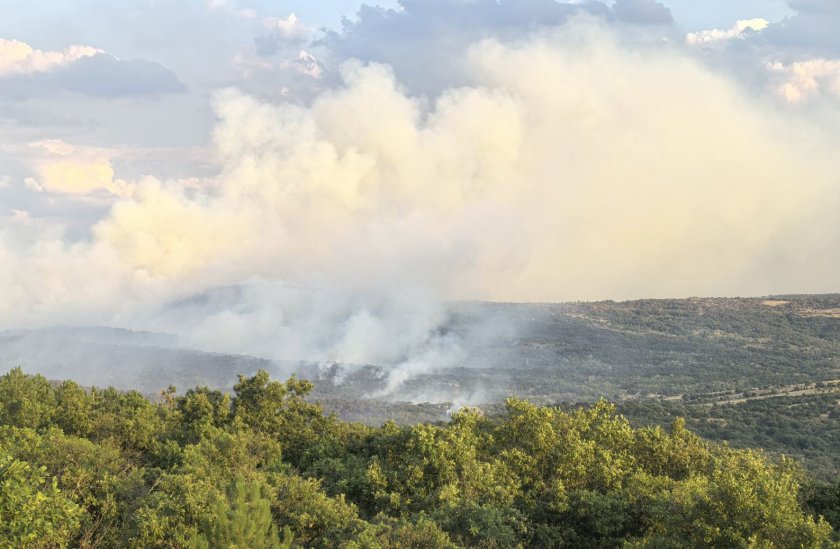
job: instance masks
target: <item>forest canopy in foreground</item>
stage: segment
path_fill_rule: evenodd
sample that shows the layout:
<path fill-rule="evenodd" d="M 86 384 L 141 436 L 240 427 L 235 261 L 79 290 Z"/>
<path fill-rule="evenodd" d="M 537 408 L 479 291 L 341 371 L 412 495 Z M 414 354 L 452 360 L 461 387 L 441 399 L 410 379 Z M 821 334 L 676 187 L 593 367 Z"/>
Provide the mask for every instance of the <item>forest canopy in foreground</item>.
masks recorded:
<path fill-rule="evenodd" d="M 464 408 L 446 424 L 401 427 L 389 422 L 379 428 L 341 421 L 304 399 L 312 384 L 303 380 L 272 381 L 266 372 L 240 378 L 232 394 L 197 387 L 178 397 L 172 390 L 155 403 L 136 392 L 82 388 L 70 380 L 57 385 L 15 369 L 0 378 L 0 547 L 128 547 L 255 548 L 300 547 L 330 548 L 421 547 L 830 547 L 840 508 L 840 485 L 803 492 L 804 475 L 795 460 L 773 461 L 758 451 L 733 449 L 707 442 L 688 431 L 678 418 L 668 430 L 657 427 L 634 428 L 606 401 L 569 410 L 537 406 L 521 399 L 508 399 L 505 413 L 494 419 Z"/>

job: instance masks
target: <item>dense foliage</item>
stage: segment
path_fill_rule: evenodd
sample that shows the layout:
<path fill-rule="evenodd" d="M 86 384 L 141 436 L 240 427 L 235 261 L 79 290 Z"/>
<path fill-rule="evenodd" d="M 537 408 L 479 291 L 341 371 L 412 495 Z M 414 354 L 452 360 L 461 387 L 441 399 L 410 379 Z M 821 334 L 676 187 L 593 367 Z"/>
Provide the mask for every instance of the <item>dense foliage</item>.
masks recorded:
<path fill-rule="evenodd" d="M 632 423 L 642 425 L 651 424 L 668 425 L 677 417 L 683 417 L 692 431 L 705 438 L 716 441 L 725 441 L 736 447 L 747 448 L 761 448 L 771 453 L 792 456 L 803 462 L 811 475 L 823 480 L 832 480 L 840 475 L 840 392 L 818 395 L 783 396 L 722 405 L 689 405 L 679 402 L 630 401 L 619 404 L 619 409 Z"/>
<path fill-rule="evenodd" d="M 658 426 L 635 428 L 606 401 L 566 410 L 510 399 L 498 419 L 467 408 L 453 415 L 448 423 L 401 427 L 391 422 L 377 428 L 339 421 L 305 399 L 312 384 L 293 378 L 281 384 L 262 372 L 240 379 L 231 395 L 201 387 L 180 396 L 168 390 L 155 403 L 137 393 L 83 388 L 69 381 L 57 385 L 14 369 L 0 379 L 0 547 L 313 547 L 317 548 L 432 547 L 826 547 L 831 545 L 831 524 L 805 509 L 799 499 L 802 475 L 794 461 L 771 461 L 761 453 L 715 445 L 696 437 L 679 418 L 666 430 Z M 837 494 L 828 489 L 810 495 L 827 518 L 837 517 Z"/>

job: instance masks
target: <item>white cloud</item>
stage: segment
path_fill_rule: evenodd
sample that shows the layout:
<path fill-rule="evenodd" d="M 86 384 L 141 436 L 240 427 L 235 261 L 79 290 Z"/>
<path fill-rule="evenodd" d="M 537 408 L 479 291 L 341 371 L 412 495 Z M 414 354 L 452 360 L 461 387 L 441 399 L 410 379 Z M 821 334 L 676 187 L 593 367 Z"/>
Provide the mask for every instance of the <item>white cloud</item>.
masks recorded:
<path fill-rule="evenodd" d="M 212 12 L 223 11 L 240 18 L 247 19 L 254 19 L 258 17 L 258 13 L 254 9 L 238 7 L 233 0 L 209 0 L 206 5 L 208 11 Z"/>
<path fill-rule="evenodd" d="M 40 184 L 35 178 L 31 177 L 26 177 L 24 180 L 24 184 L 26 188 L 35 192 L 41 193 L 46 191 L 43 185 Z"/>
<path fill-rule="evenodd" d="M 787 64 L 780 62 L 767 63 L 767 69 L 776 76 L 775 90 L 779 96 L 788 102 L 798 104 L 822 96 L 840 99 L 840 60 L 833 60 L 817 58 Z"/>
<path fill-rule="evenodd" d="M 760 32 L 766 29 L 770 23 L 766 20 L 761 18 L 755 18 L 747 20 L 739 20 L 730 30 L 721 30 L 717 29 L 705 30 L 694 33 L 689 33 L 686 37 L 686 42 L 691 45 L 706 45 L 719 42 L 724 42 L 728 40 L 743 38 L 753 33 Z"/>
<path fill-rule="evenodd" d="M 29 44 L 17 40 L 0 38 L 0 77 L 13 74 L 30 74 L 40 72 L 45 72 L 74 63 L 85 57 L 91 57 L 103 51 L 89 46 L 81 46 L 77 45 L 71 46 L 61 51 L 45 51 L 33 49 Z"/>
<path fill-rule="evenodd" d="M 98 49 L 88 46 L 71 46 L 61 51 L 48 51 L 36 50 L 24 42 L 0 38 L 0 98 L 21 100 L 62 91 L 110 97 L 167 93 L 176 93 L 184 91 L 184 86 L 172 72 L 157 63 L 140 59 L 126 61 L 120 60 Z"/>
<path fill-rule="evenodd" d="M 267 57 L 277 55 L 287 55 L 290 50 L 297 50 L 304 44 L 314 37 L 311 29 L 300 21 L 294 13 L 284 18 L 270 17 L 263 18 L 263 26 L 270 31 L 256 38 L 255 43 L 257 55 Z"/>
<path fill-rule="evenodd" d="M 31 151 L 29 165 L 35 170 L 37 178 L 27 178 L 27 187 L 33 190 L 67 194 L 87 194 L 97 191 L 105 191 L 118 196 L 130 196 L 133 187 L 128 182 L 114 177 L 114 169 L 111 161 L 118 151 L 102 148 L 74 146 L 61 140 L 45 140 L 27 144 Z"/>
<path fill-rule="evenodd" d="M 295 13 L 292 13 L 284 18 L 268 18 L 264 19 L 263 24 L 270 29 L 274 30 L 283 39 L 287 41 L 303 41 L 309 38 L 311 30 L 299 20 Z"/>

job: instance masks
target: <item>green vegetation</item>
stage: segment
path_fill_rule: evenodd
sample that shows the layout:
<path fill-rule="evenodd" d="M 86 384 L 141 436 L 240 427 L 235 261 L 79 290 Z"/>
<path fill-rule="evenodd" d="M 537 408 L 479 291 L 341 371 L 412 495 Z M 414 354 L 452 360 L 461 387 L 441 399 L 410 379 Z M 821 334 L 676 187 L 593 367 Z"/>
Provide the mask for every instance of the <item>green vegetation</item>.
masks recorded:
<path fill-rule="evenodd" d="M 840 477 L 840 392 L 818 395 L 784 396 L 718 405 L 694 404 L 690 405 L 680 402 L 630 401 L 620 404 L 619 409 L 632 423 L 640 425 L 667 425 L 678 417 L 684 417 L 690 429 L 703 437 L 714 441 L 725 442 L 740 448 L 761 448 L 773 454 L 784 454 L 802 461 L 811 475 L 819 479 L 828 481 Z"/>
<path fill-rule="evenodd" d="M 541 403 L 595 401 L 604 396 L 612 400 L 691 397 L 716 392 L 734 392 L 840 380 L 840 295 L 767 297 L 763 298 L 716 298 L 556 304 L 505 304 L 475 303 L 459 304 L 445 330 L 468 341 L 471 327 L 483 324 L 509 326 L 510 330 L 492 338 L 482 339 L 457 368 L 436 369 L 405 382 L 396 397 L 413 402 L 452 400 L 477 393 L 484 403 L 500 402 L 511 393 Z M 343 371 L 337 367 L 341 383 L 318 383 L 318 397 L 352 400 L 381 388 L 383 371 L 372 368 Z"/>
<path fill-rule="evenodd" d="M 606 401 L 578 407 L 543 407 L 518 399 L 509 399 L 499 417 L 464 408 L 445 423 L 372 427 L 322 414 L 320 406 L 305 400 L 313 385 L 294 378 L 281 384 L 262 372 L 239 379 L 231 395 L 201 387 L 179 396 L 170 389 L 155 403 L 134 392 L 81 388 L 70 381 L 55 385 L 41 376 L 26 376 L 17 368 L 0 379 L 0 547 L 368 548 L 647 547 L 832 547 L 831 520 L 837 520 L 840 488 L 803 486 L 804 474 L 792 459 L 770 459 L 761 452 L 716 445 L 694 435 L 680 418 L 668 425 L 635 428 Z"/>
<path fill-rule="evenodd" d="M 421 402 L 428 394 L 454 397 L 477 394 L 483 399 L 479 406 L 492 416 L 504 412 L 495 404 L 511 393 L 541 404 L 592 402 L 605 395 L 615 402 L 633 425 L 669 425 L 678 417 L 685 417 L 689 428 L 705 438 L 741 448 L 762 448 L 774 455 L 784 454 L 802 461 L 813 478 L 832 483 L 840 477 L 840 294 L 762 298 L 710 298 L 562 304 L 463 304 L 450 329 L 457 332 L 473 318 L 497 317 L 516 325 L 513 336 L 496 338 L 476 352 L 470 368 L 438 370 L 409 381 L 397 396 Z M 340 384 L 322 383 L 315 388 L 325 408 L 345 419 L 378 425 L 389 419 L 405 424 L 444 421 L 451 404 L 409 404 L 358 399 L 377 383 L 376 375 L 366 378 L 362 369 Z"/>

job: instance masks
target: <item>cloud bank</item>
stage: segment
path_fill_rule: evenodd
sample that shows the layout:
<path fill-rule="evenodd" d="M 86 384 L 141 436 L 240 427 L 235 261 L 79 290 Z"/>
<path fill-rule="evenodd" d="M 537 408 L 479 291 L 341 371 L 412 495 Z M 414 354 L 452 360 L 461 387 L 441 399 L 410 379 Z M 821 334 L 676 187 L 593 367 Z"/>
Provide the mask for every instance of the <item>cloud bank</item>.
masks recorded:
<path fill-rule="evenodd" d="M 0 38 L 0 99 L 25 99 L 37 96 L 66 92 L 105 97 L 119 97 L 183 92 L 185 88 L 173 73 L 158 63 L 146 60 L 120 60 L 97 48 L 75 45 L 60 51 L 45 51 L 34 49 L 28 44 L 17 40 Z"/>
<path fill-rule="evenodd" d="M 17 40 L 0 38 L 0 77 L 11 74 L 28 74 L 47 71 L 65 65 L 71 64 L 85 57 L 91 57 L 102 52 L 94 48 L 87 46 L 71 46 L 62 51 L 46 51 L 36 50 L 26 43 Z"/>

